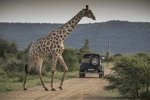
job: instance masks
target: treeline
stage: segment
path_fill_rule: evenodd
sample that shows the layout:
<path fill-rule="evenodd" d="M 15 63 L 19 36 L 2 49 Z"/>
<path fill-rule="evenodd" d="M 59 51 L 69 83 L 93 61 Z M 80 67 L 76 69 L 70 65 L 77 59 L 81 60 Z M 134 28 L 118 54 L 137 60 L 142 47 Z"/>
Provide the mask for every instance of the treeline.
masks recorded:
<path fill-rule="evenodd" d="M 7 77 L 11 77 L 16 76 L 21 77 L 20 73 L 23 73 L 25 64 L 26 64 L 28 53 L 28 48 L 22 51 L 19 51 L 17 45 L 14 43 L 12 43 L 2 39 L 0 39 L 0 75 L 1 79 Z M 79 50 L 72 49 L 70 48 L 65 49 L 63 55 L 65 61 L 68 66 L 70 72 L 71 71 L 75 71 L 79 69 L 79 64 L 81 60 L 82 55 L 86 52 L 90 52 L 89 49 L 88 44 L 88 40 L 86 40 L 85 45 Z M 43 75 L 45 75 L 50 72 L 51 66 L 51 57 L 49 54 L 45 59 L 43 63 L 43 70 L 42 68 Z M 58 71 L 62 71 L 63 70 L 62 66 L 58 63 L 57 65 L 57 69 Z M 35 74 L 34 72 L 33 70 L 33 74 Z M 20 80 L 22 81 L 22 77 Z"/>
<path fill-rule="evenodd" d="M 2 81 L 3 78 L 12 77 L 15 75 L 15 76 L 19 73 L 21 72 L 23 67 L 20 67 L 24 65 L 23 62 L 23 60 L 20 60 L 20 55 L 24 53 L 23 52 L 19 52 L 17 48 L 17 45 L 15 43 L 11 43 L 5 40 L 1 39 L 0 40 L 0 76 L 2 77 L 0 77 Z M 16 74 L 13 74 L 14 73 Z"/>
<path fill-rule="evenodd" d="M 111 90 L 117 91 L 122 95 L 128 97 L 130 97 L 134 99 L 137 98 L 141 98 L 141 100 L 150 100 L 150 54 L 148 53 L 137 53 L 139 54 L 129 55 L 116 55 L 116 57 L 114 57 L 114 67 L 112 69 L 113 71 L 114 72 L 109 75 L 105 77 L 109 80 L 110 83 L 109 86 L 106 87 L 106 89 Z"/>

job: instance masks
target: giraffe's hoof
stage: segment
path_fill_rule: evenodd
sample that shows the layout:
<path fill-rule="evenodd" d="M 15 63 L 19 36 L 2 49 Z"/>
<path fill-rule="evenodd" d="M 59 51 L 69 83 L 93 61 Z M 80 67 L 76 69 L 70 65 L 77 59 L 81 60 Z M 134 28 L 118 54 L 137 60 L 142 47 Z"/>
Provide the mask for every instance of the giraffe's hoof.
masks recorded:
<path fill-rule="evenodd" d="M 63 90 L 62 86 L 59 86 L 59 89 L 62 90 Z"/>
<path fill-rule="evenodd" d="M 27 88 L 22 89 L 25 90 L 27 90 Z"/>
<path fill-rule="evenodd" d="M 47 87 L 46 89 L 45 87 L 45 91 L 48 91 Z"/>
<path fill-rule="evenodd" d="M 56 89 L 54 88 L 52 88 L 51 91 L 56 91 Z"/>

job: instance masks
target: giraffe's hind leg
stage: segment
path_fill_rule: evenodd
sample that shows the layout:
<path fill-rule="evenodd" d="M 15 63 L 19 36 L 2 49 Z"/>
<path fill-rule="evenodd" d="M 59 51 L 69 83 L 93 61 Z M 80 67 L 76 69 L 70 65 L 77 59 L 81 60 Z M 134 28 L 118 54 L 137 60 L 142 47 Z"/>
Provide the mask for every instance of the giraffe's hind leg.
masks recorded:
<path fill-rule="evenodd" d="M 42 59 L 40 60 L 39 60 L 37 64 L 38 70 L 38 74 L 40 78 L 42 85 L 46 92 L 47 90 L 48 92 L 48 88 L 45 86 L 42 75 L 42 67 L 43 59 Z"/>
<path fill-rule="evenodd" d="M 63 88 L 62 89 L 64 79 L 66 76 L 66 72 L 67 74 L 68 69 L 67 65 L 66 65 L 62 56 L 60 56 L 59 59 L 60 64 L 64 67 L 64 71 L 61 81 L 59 88 L 60 89 L 62 90 Z"/>
<path fill-rule="evenodd" d="M 45 85 L 43 80 L 42 75 L 40 72 L 39 75 L 42 85 L 46 92 L 47 90 L 48 92 L 48 89 Z"/>
<path fill-rule="evenodd" d="M 52 58 L 52 65 L 51 69 L 52 73 L 51 78 L 51 89 L 52 91 L 56 91 L 56 90 L 53 85 L 54 74 L 56 69 L 56 65 L 58 60 L 58 54 L 57 53 L 53 53 Z"/>
<path fill-rule="evenodd" d="M 26 90 L 27 90 L 26 86 L 26 82 L 28 71 L 27 72 L 28 66 L 29 65 L 25 65 L 25 73 L 23 85 L 23 89 Z"/>

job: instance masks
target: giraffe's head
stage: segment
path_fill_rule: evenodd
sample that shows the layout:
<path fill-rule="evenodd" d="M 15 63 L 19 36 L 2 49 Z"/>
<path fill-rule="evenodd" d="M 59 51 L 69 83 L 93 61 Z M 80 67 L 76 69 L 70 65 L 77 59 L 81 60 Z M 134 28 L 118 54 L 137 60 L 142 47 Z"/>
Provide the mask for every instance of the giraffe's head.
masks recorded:
<path fill-rule="evenodd" d="M 89 8 L 87 4 L 85 9 L 83 9 L 84 15 L 86 17 L 90 18 L 94 20 L 96 20 L 95 16 L 94 15 L 90 9 Z"/>

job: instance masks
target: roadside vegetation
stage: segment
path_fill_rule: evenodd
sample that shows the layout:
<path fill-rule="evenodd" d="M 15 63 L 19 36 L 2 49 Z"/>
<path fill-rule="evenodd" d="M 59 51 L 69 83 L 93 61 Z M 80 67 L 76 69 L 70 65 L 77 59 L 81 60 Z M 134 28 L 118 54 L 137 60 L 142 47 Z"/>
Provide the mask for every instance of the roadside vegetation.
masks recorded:
<path fill-rule="evenodd" d="M 104 77 L 109 81 L 110 84 L 104 89 L 114 91 L 118 93 L 122 96 L 131 98 L 136 99 L 134 98 L 139 98 L 142 100 L 150 100 L 150 53 L 139 53 L 137 54 L 129 55 L 117 54 L 113 55 L 111 59 L 108 61 L 104 61 L 107 63 L 111 62 L 113 65 L 111 74 Z M 9 42 L 5 40 L 0 39 L 0 93 L 10 91 L 21 89 L 22 89 L 22 85 L 24 72 L 24 66 L 25 66 L 28 53 L 28 48 L 22 51 L 19 51 L 17 45 L 14 43 Z M 81 49 L 77 50 L 78 49 L 66 48 L 64 51 L 63 56 L 65 61 L 68 66 L 69 70 L 67 78 L 79 77 L 78 76 L 79 64 L 80 64 L 82 57 L 83 53 L 89 53 L 91 52 L 89 48 L 89 42 L 86 38 L 85 43 Z M 51 57 L 49 54 L 45 59 L 43 63 L 43 67 L 42 72 L 44 80 L 46 83 L 50 83 L 51 71 Z M 27 84 L 28 86 L 29 87 L 41 84 L 40 80 L 34 71 L 33 70 L 32 75 L 29 75 Z M 59 63 L 57 65 L 57 70 L 55 74 L 55 81 L 57 81 L 61 79 L 63 72 L 62 74 L 63 69 Z"/>
<path fill-rule="evenodd" d="M 107 90 L 111 90 L 119 92 L 120 95 L 134 99 L 139 98 L 142 100 L 150 100 L 150 54 L 148 53 L 137 53 L 139 54 L 129 55 L 123 55 L 119 54 L 115 55 L 113 59 L 114 67 L 112 69 L 113 73 L 109 74 L 111 75 L 106 76 L 106 80 L 107 78 L 110 83 L 109 86 L 106 87 Z"/>
<path fill-rule="evenodd" d="M 12 43 L 2 39 L 0 39 L 0 93 L 19 89 L 22 89 L 22 85 L 24 72 L 24 67 L 26 63 L 27 59 L 28 52 L 28 48 L 22 51 L 19 51 L 17 45 L 14 43 Z M 79 66 L 83 53 L 90 52 L 89 49 L 88 44 L 88 40 L 85 40 L 85 44 L 80 50 L 76 50 L 71 48 L 66 48 L 64 51 L 63 56 L 66 63 L 69 69 L 68 75 L 67 78 L 77 77 L 78 76 L 78 72 Z M 44 80 L 46 83 L 50 83 L 51 73 L 51 57 L 49 54 L 45 59 L 43 63 L 43 67 L 42 72 Z M 32 75 L 29 75 L 27 84 L 30 88 L 30 86 L 40 85 L 41 83 L 38 77 L 34 71 L 33 69 Z M 62 66 L 58 63 L 57 66 L 57 70 L 55 74 L 55 79 L 56 81 L 61 79 L 63 70 Z"/>

